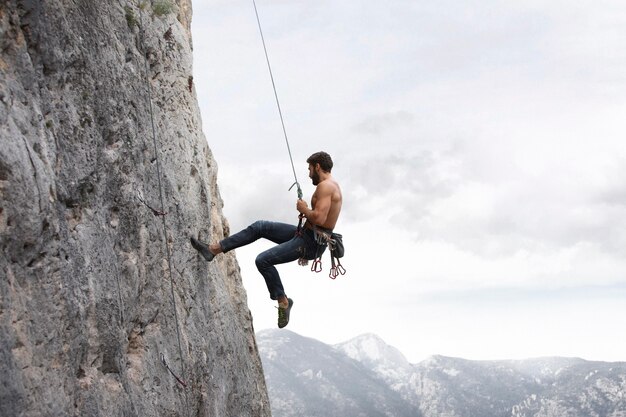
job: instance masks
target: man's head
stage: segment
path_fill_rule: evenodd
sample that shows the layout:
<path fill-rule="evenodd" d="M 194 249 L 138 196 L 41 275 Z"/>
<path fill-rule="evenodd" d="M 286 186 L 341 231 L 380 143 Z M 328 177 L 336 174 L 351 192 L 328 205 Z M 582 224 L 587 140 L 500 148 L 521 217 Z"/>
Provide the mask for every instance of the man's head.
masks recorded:
<path fill-rule="evenodd" d="M 312 179 L 313 185 L 318 185 L 321 179 L 320 176 L 321 173 L 330 174 L 333 166 L 333 162 L 332 159 L 328 153 L 321 151 L 313 154 L 306 160 L 309 165 L 309 177 Z"/>

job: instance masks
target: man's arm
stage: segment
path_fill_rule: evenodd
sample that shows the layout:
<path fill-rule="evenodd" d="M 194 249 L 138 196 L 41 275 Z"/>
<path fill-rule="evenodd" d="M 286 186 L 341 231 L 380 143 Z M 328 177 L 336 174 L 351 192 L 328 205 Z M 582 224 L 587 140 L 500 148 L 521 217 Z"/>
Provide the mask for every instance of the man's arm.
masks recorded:
<path fill-rule="evenodd" d="M 314 224 L 320 226 L 326 222 L 331 207 L 332 199 L 332 194 L 333 188 L 328 184 L 321 183 L 317 188 L 315 194 L 316 199 L 314 208 L 309 210 L 307 203 L 303 200 L 298 200 L 297 205 L 297 210 L 305 216 L 310 221 Z"/>

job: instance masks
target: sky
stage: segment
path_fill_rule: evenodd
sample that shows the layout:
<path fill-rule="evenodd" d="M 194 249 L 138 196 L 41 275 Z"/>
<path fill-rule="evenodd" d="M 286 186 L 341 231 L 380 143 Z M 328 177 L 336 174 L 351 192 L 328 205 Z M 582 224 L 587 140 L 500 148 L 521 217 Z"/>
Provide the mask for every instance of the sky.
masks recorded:
<path fill-rule="evenodd" d="M 484 360 L 561 356 L 607 361 L 626 361 L 626 47 L 626 5 L 620 0 L 482 1 L 365 0 L 257 0 L 257 5 L 297 174 L 307 200 L 315 190 L 308 177 L 306 158 L 321 149 L 334 157 L 333 177 L 340 183 L 344 198 L 343 209 L 336 231 L 344 235 L 346 276 L 328 279 L 329 256 L 324 257 L 324 272 L 317 274 L 295 264 L 278 266 L 287 294 L 295 301 L 288 329 L 333 345 L 365 333 L 376 333 L 416 363 L 434 354 Z M 218 164 L 218 184 L 232 232 L 260 219 L 297 223 L 295 190 L 288 191 L 294 179 L 251 0 L 207 0 L 193 2 L 194 79 L 206 138 Z M 276 327 L 277 313 L 253 259 L 272 244 L 260 241 L 236 251 L 256 331 Z"/>

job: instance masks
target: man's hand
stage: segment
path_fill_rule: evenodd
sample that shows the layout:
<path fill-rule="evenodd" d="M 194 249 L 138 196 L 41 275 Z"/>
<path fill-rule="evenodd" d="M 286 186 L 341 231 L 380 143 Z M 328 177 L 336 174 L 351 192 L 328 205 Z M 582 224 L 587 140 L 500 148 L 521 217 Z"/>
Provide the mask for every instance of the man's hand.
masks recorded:
<path fill-rule="evenodd" d="M 306 216 L 306 213 L 310 210 L 308 209 L 308 205 L 305 200 L 300 199 L 298 199 L 296 209 L 297 207 L 297 211 Z"/>

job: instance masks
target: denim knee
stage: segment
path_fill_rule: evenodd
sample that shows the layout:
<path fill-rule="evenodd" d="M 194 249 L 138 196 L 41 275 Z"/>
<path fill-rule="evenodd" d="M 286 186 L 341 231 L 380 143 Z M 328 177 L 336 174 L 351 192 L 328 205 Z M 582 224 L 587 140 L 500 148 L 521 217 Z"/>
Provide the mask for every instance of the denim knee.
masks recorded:
<path fill-rule="evenodd" d="M 267 221 L 263 220 L 257 220 L 248 226 L 248 228 L 252 230 L 254 233 L 255 237 L 259 238 L 262 236 L 263 232 L 267 227 Z"/>
<path fill-rule="evenodd" d="M 266 256 L 262 256 L 265 254 L 263 252 L 256 257 L 255 262 L 257 269 L 261 271 L 262 269 L 266 268 L 271 265 Z"/>

